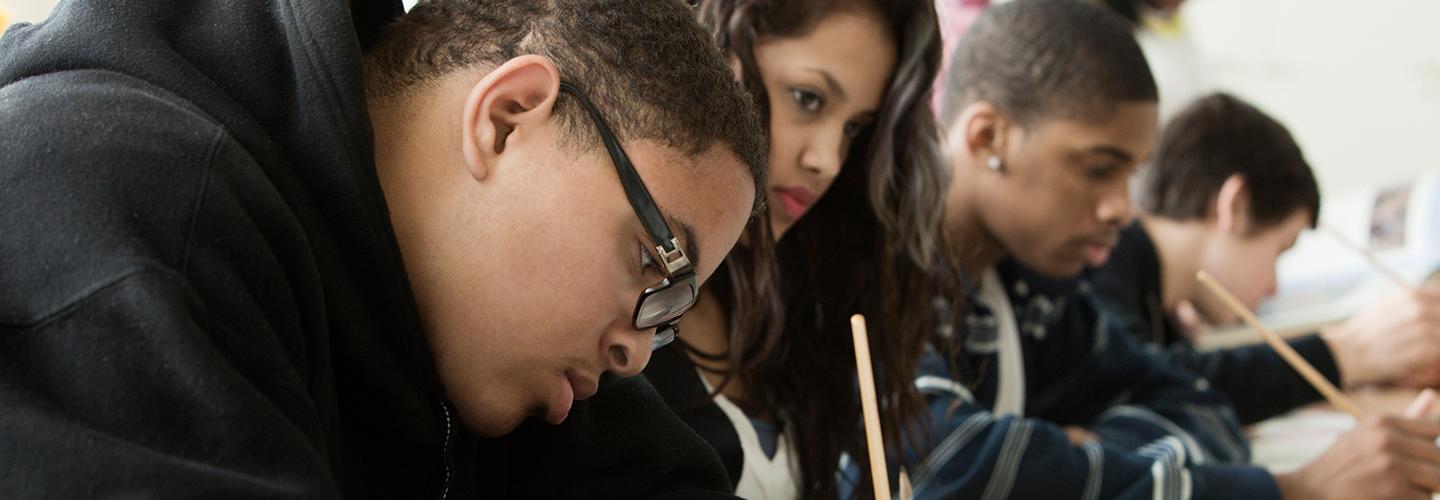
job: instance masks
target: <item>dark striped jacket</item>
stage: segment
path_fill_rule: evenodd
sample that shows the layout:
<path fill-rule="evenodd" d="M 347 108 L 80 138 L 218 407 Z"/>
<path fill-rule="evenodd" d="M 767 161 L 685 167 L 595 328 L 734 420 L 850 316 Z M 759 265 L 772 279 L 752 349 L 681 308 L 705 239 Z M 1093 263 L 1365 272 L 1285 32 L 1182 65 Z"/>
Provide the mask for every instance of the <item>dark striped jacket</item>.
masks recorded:
<path fill-rule="evenodd" d="M 1141 347 L 1093 298 L 1085 277 L 1064 281 L 1049 280 L 1008 261 L 996 268 L 1013 308 L 1023 350 L 1025 379 L 1024 415 L 997 416 L 991 412 L 997 396 L 999 375 L 993 315 L 974 288 L 968 292 L 971 309 L 963 316 L 966 359 L 961 370 L 968 382 L 959 384 L 950 376 L 949 364 L 932 350 L 923 361 L 915 384 L 928 398 L 932 414 L 918 446 L 902 457 L 915 488 L 916 498 L 1002 498 L 1089 499 L 1280 498 L 1271 474 L 1248 464 L 1249 450 L 1228 400 L 1199 377 L 1163 364 L 1152 348 Z M 1099 436 L 1100 442 L 1074 446 L 1063 427 L 1080 425 Z M 844 473 L 852 479 L 859 471 L 849 466 Z"/>

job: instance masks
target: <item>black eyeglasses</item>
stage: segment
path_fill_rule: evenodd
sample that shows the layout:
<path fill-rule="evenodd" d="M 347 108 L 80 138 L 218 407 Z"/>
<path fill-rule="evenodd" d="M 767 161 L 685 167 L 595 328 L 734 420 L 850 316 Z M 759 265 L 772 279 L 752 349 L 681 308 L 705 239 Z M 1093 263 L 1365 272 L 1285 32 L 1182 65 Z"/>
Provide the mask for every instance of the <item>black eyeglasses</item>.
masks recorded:
<path fill-rule="evenodd" d="M 678 335 L 677 319 L 694 305 L 698 296 L 698 287 L 692 264 L 670 229 L 652 197 L 606 121 L 591 101 L 574 85 L 562 81 L 559 85 L 561 91 L 571 93 L 590 115 L 611 157 L 629 201 L 653 243 L 666 277 L 659 283 L 646 289 L 639 297 L 632 320 L 635 330 L 655 328 L 656 332 L 652 344 L 652 350 L 670 344 Z"/>

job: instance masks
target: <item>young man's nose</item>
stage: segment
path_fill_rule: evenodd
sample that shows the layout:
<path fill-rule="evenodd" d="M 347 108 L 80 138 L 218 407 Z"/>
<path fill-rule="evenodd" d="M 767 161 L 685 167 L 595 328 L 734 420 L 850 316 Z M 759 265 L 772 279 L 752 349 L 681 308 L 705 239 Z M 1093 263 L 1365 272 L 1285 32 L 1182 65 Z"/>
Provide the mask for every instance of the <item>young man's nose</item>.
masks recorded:
<path fill-rule="evenodd" d="M 635 330 L 627 323 L 620 324 L 606 332 L 605 346 L 606 354 L 607 370 L 621 377 L 627 377 L 638 375 L 648 363 L 651 355 L 651 349 L 656 329 Z"/>
<path fill-rule="evenodd" d="M 1107 196 L 1102 199 L 1096 214 L 1099 220 L 1107 224 L 1119 226 L 1126 224 L 1133 216 L 1133 206 L 1128 191 L 1128 187 L 1121 187 L 1113 191 Z"/>

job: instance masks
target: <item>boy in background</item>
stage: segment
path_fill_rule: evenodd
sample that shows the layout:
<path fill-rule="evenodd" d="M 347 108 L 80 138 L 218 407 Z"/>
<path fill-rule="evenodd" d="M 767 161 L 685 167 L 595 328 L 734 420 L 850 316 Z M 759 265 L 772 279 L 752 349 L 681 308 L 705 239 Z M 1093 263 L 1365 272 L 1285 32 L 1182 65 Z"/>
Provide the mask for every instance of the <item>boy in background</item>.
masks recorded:
<path fill-rule="evenodd" d="M 1143 56 L 1124 23 L 1099 6 L 1079 1 L 1019 0 L 989 9 L 956 48 L 943 117 L 955 176 L 946 214 L 950 240 L 960 246 L 963 269 L 977 281 L 965 291 L 973 308 L 953 323 L 964 379 L 950 380 L 943 356 L 930 356 L 916 384 L 931 396 L 933 421 L 920 435 L 930 438 L 922 452 L 905 458 L 919 498 L 1339 498 L 1412 496 L 1440 487 L 1440 451 L 1431 444 L 1440 426 L 1428 421 L 1376 417 L 1364 419 L 1320 458 L 1297 471 L 1278 475 L 1247 464 L 1248 449 L 1227 399 L 1202 380 L 1147 353 L 1096 300 L 1083 270 L 1105 260 L 1132 214 L 1127 182 L 1136 166 L 1150 154 L 1158 124 L 1156 89 Z"/>
<path fill-rule="evenodd" d="M 1243 424 L 1256 422 L 1320 400 L 1322 396 L 1265 344 L 1198 353 L 1193 347 L 1194 333 L 1183 323 L 1181 310 L 1190 307 L 1209 324 L 1231 324 L 1239 319 L 1193 278 L 1204 269 L 1253 310 L 1276 289 L 1276 264 L 1280 255 L 1292 247 L 1303 230 L 1315 227 L 1320 211 L 1320 193 L 1311 168 L 1285 127 L 1252 105 L 1224 93 L 1207 96 L 1190 105 L 1166 126 L 1150 166 L 1140 174 L 1138 199 L 1142 214 L 1124 230 L 1110 261 L 1100 268 L 1092 280 L 1107 306 L 1134 323 L 1136 339 L 1167 347 L 1168 362 L 1200 375 L 1231 399 Z M 1391 384 L 1415 387 L 1440 385 L 1440 290 L 1423 288 L 1382 299 L 1346 322 L 1289 341 L 1290 345 L 1336 385 Z"/>

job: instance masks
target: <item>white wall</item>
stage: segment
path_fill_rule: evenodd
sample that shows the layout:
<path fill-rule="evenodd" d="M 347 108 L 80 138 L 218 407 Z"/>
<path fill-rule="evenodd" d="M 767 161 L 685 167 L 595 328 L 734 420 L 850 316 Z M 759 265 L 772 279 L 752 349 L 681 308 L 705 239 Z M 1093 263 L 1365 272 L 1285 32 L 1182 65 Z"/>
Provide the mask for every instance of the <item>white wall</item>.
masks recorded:
<path fill-rule="evenodd" d="M 41 20 L 48 16 L 50 10 L 59 2 L 56 0 L 0 0 L 0 8 L 8 12 L 10 16 L 10 23 L 25 21 L 25 22 L 32 22 Z"/>
<path fill-rule="evenodd" d="M 1304 149 L 1327 195 L 1345 191 L 1348 186 L 1393 182 L 1413 176 L 1426 169 L 1440 169 L 1440 0 L 1190 0 L 1181 13 L 1196 47 L 1211 68 L 1214 84 L 1258 105 L 1288 126 Z"/>

